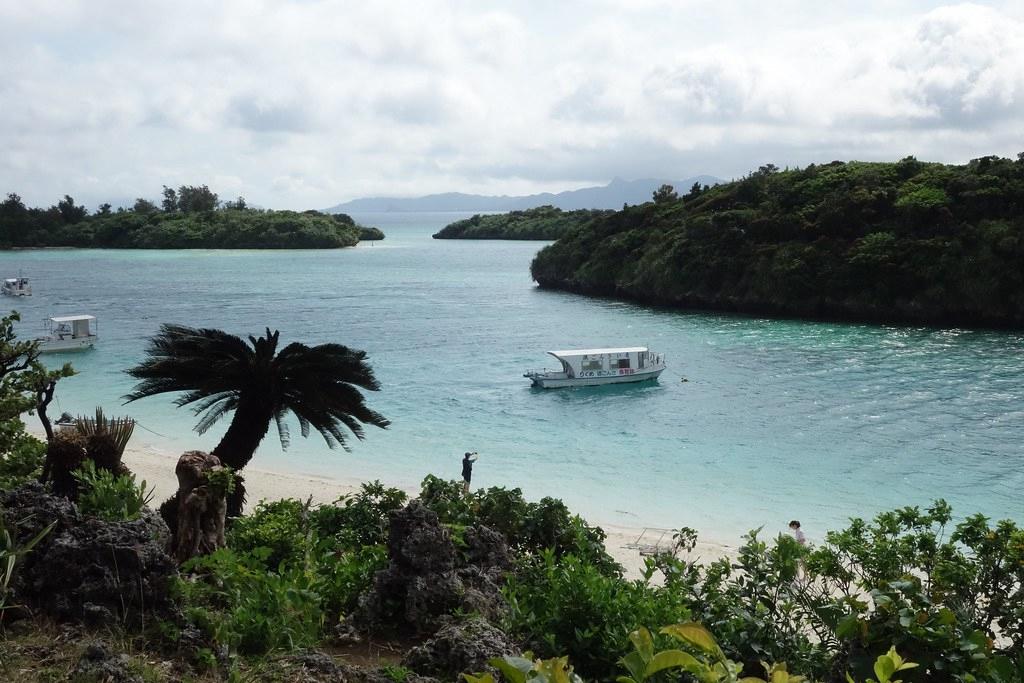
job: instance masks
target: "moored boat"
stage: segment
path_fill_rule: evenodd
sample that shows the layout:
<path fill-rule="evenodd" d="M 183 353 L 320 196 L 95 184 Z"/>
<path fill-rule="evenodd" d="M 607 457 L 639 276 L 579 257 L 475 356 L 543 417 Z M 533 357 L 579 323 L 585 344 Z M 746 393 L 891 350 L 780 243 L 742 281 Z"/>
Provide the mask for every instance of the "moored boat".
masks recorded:
<path fill-rule="evenodd" d="M 16 278 L 10 278 L 4 279 L 0 286 L 0 293 L 9 296 L 31 296 L 32 290 L 28 278 L 20 276 Z"/>
<path fill-rule="evenodd" d="M 35 340 L 38 344 L 38 351 L 43 352 L 65 352 L 85 349 L 93 346 L 98 339 L 98 322 L 95 326 L 96 317 L 89 315 L 75 315 L 49 318 L 45 323 L 48 334 Z"/>
<path fill-rule="evenodd" d="M 547 352 L 561 363 L 561 370 L 537 370 L 524 373 L 524 377 L 531 379 L 533 386 L 547 389 L 552 388 L 588 386 L 639 382 L 656 379 L 666 368 L 664 355 L 651 352 L 647 347 L 625 347 L 555 351 Z"/>

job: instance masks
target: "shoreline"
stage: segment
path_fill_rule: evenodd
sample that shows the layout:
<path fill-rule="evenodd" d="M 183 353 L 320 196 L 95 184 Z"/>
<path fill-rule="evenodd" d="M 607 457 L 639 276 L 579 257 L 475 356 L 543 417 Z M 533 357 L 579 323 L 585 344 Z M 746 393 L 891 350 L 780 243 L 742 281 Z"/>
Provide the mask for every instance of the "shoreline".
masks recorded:
<path fill-rule="evenodd" d="M 250 511 L 260 501 L 293 498 L 305 501 L 310 498 L 314 504 L 329 504 L 335 502 L 339 497 L 357 492 L 362 484 L 368 481 L 360 478 L 328 477 L 298 472 L 279 471 L 249 466 L 243 470 L 247 492 L 246 512 Z M 128 446 L 121 461 L 135 474 L 137 482 L 145 480 L 147 488 L 154 489 L 153 508 L 177 491 L 177 480 L 173 470 L 178 457 L 156 449 L 135 448 Z M 645 560 L 637 550 L 624 547 L 635 542 L 641 534 L 643 528 L 611 524 L 607 525 L 588 521 L 602 528 L 606 534 L 605 546 L 608 553 L 623 566 L 627 579 L 641 579 Z M 727 544 L 718 539 L 702 539 L 690 555 L 680 555 L 687 560 L 700 560 L 706 563 L 725 557 L 735 557 L 737 544 Z M 402 488 L 410 498 L 416 497 L 420 491 Z M 670 530 L 665 539 L 672 537 Z"/>
<path fill-rule="evenodd" d="M 246 512 L 251 511 L 260 501 L 293 498 L 304 501 L 311 499 L 314 504 L 331 504 L 343 496 L 355 493 L 369 480 L 357 477 L 331 477 L 293 471 L 285 471 L 249 466 L 243 470 L 247 492 Z M 179 455 L 156 444 L 141 447 L 127 446 L 121 461 L 134 473 L 137 482 L 145 481 L 147 489 L 152 489 L 154 493 L 150 506 L 155 508 L 177 490 L 177 479 L 174 470 Z M 604 524 L 587 519 L 587 521 L 603 529 L 606 535 L 605 546 L 608 553 L 623 566 L 627 579 L 641 579 L 644 567 L 644 558 L 638 550 L 625 547 L 636 542 L 643 531 L 642 527 L 617 524 Z M 735 557 L 739 541 L 728 543 L 716 538 L 702 538 L 691 553 L 680 556 L 687 561 L 700 560 L 707 563 L 726 557 Z M 28 431 L 44 441 L 45 436 L 36 424 L 26 421 Z M 418 488 L 400 487 L 411 499 L 419 494 Z M 668 531 L 664 537 L 668 540 L 672 532 Z M 656 537 L 646 536 L 645 541 Z"/>

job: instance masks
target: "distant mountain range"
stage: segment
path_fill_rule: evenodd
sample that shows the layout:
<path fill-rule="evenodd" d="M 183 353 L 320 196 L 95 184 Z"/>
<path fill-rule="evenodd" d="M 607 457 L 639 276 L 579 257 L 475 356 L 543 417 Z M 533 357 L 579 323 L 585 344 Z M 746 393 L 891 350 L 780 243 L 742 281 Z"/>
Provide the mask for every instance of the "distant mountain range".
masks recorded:
<path fill-rule="evenodd" d="M 493 211 L 500 212 L 528 209 L 546 205 L 551 205 L 564 210 L 589 209 L 620 209 L 625 204 L 635 205 L 650 201 L 654 190 L 666 183 L 674 186 L 680 194 L 686 193 L 694 183 L 714 185 L 724 181 L 711 175 L 700 175 L 678 181 L 655 179 L 625 180 L 616 178 L 607 185 L 591 187 L 557 193 L 544 193 L 522 196 L 491 196 L 451 192 L 412 198 L 362 198 L 339 204 L 324 210 L 328 213 L 401 212 L 450 212 L 459 211 L 488 212 Z"/>

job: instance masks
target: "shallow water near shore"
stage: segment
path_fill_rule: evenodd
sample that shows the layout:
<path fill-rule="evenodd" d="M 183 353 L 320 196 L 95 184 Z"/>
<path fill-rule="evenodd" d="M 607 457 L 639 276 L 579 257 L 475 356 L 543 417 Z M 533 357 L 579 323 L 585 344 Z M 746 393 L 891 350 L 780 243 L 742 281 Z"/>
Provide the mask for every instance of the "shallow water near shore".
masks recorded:
<path fill-rule="evenodd" d="M 146 339 L 164 322 L 217 327 L 249 335 L 280 328 L 283 341 L 338 342 L 366 350 L 383 386 L 368 402 L 394 422 L 387 431 L 368 428 L 366 441 L 350 440 L 351 452 L 329 451 L 319 436 L 298 437 L 283 454 L 272 429 L 254 463 L 266 468 L 322 475 L 373 478 L 413 488 L 427 472 L 456 479 L 464 450 L 479 450 L 474 486 L 520 486 L 529 497 L 556 496 L 595 522 L 632 526 L 695 527 L 709 537 L 733 542 L 746 530 L 763 525 L 769 535 L 784 530 L 789 519 L 799 517 L 812 540 L 854 516 L 945 497 L 960 515 L 976 512 L 1024 522 L 1024 335 L 1017 333 L 791 321 L 683 313 L 536 289 L 529 276 L 529 262 L 543 243 L 431 240 L 431 233 L 464 214 L 378 214 L 355 217 L 385 230 L 385 241 L 332 251 L 151 251 L 51 250 L 0 252 L 0 273 L 31 277 L 35 296 L 2 302 L 22 312 L 19 334 L 36 337 L 45 316 L 84 313 L 99 316 L 100 345 L 88 352 L 44 357 L 51 365 L 70 360 L 81 374 L 61 383 L 52 413 L 85 413 L 102 404 L 109 414 L 129 413 L 140 421 L 132 446 L 167 452 L 169 469 L 182 449 L 213 447 L 227 423 L 200 437 L 190 431 L 195 419 L 188 411 L 174 408 L 170 396 L 120 406 L 132 383 L 123 370 L 142 358 Z M 548 349 L 644 345 L 667 355 L 669 367 L 658 383 L 549 391 L 531 389 L 522 371 L 555 363 L 544 355 Z"/>

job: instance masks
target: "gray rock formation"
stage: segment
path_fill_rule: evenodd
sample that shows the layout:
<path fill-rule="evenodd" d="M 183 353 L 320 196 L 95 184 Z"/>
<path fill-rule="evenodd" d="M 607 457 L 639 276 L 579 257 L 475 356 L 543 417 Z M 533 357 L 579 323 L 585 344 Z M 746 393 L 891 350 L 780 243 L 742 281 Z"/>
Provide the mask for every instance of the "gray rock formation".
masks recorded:
<path fill-rule="evenodd" d="M 113 654 L 105 644 L 100 642 L 89 645 L 79 660 L 70 677 L 70 681 L 113 683 L 144 683 L 143 677 L 131 668 L 129 655 L 123 654 Z"/>
<path fill-rule="evenodd" d="M 154 511 L 145 509 L 139 519 L 126 522 L 110 522 L 80 515 L 75 506 L 66 499 L 48 494 L 40 484 L 30 484 L 12 491 L 0 492 L 0 513 L 21 540 L 29 539 L 55 520 L 55 527 L 30 553 L 20 559 L 12 583 L 15 601 L 60 618 L 106 625 L 142 623 L 145 615 L 168 615 L 174 611 L 169 592 L 171 579 L 177 572 L 173 559 L 166 552 L 170 532 L 163 521 Z"/>
<path fill-rule="evenodd" d="M 419 634 L 430 634 L 449 621 L 456 611 L 478 613 L 489 618 L 497 617 L 504 604 L 500 592 L 501 577 L 511 564 L 507 545 L 501 535 L 484 527 L 472 527 L 465 530 L 466 551 L 464 555 L 457 552 L 448 529 L 439 522 L 437 515 L 415 499 L 406 507 L 391 513 L 388 543 L 389 567 L 377 573 L 372 589 L 361 598 L 353 623 L 358 630 L 377 631 L 391 629 Z"/>
<path fill-rule="evenodd" d="M 418 673 L 452 681 L 458 680 L 461 673 L 475 673 L 494 669 L 487 664 L 491 658 L 521 654 L 521 649 L 512 642 L 506 634 L 478 616 L 463 622 L 450 624 L 442 628 L 430 639 L 406 653 L 401 664 Z"/>

